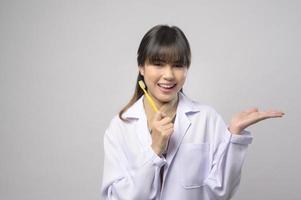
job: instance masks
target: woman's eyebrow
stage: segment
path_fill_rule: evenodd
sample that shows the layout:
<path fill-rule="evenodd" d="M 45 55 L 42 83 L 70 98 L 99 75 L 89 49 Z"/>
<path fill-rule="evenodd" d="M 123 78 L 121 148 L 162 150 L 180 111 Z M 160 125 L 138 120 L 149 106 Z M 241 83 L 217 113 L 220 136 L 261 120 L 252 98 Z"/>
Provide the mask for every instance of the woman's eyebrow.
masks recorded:
<path fill-rule="evenodd" d="M 166 64 L 168 63 L 171 64 L 182 64 L 184 63 L 180 60 L 170 61 L 168 61 L 162 58 L 155 58 L 155 60 L 154 58 L 152 62 L 158 62 Z"/>
<path fill-rule="evenodd" d="M 165 60 L 161 58 L 157 58 L 156 61 L 165 62 Z"/>
<path fill-rule="evenodd" d="M 172 62 L 174 64 L 182 64 L 182 61 L 181 60 L 177 60 Z"/>
<path fill-rule="evenodd" d="M 161 62 L 165 63 L 167 62 L 163 59 L 159 58 L 156 58 L 152 61 L 155 62 Z"/>

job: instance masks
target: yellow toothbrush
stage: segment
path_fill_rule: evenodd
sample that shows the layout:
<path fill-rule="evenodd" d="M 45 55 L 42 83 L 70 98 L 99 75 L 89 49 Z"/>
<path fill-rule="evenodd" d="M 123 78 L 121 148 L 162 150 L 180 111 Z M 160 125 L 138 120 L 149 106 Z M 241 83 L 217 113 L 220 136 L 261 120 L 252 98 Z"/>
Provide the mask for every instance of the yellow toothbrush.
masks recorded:
<path fill-rule="evenodd" d="M 156 113 L 158 110 L 154 102 L 149 95 L 145 89 L 145 85 L 143 81 L 141 79 L 138 83 L 140 87 L 143 91 L 152 108 Z"/>

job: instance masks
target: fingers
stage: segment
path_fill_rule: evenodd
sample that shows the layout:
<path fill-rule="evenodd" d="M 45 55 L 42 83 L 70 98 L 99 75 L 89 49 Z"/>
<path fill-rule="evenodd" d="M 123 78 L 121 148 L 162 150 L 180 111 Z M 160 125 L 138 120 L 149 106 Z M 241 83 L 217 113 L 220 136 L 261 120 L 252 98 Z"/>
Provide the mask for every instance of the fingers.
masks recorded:
<path fill-rule="evenodd" d="M 154 121 L 159 121 L 166 117 L 166 114 L 160 111 L 156 112 L 154 117 Z"/>
<path fill-rule="evenodd" d="M 244 111 L 244 113 L 248 114 L 254 112 L 258 112 L 258 108 L 254 107 L 255 108 L 251 108 Z"/>
<path fill-rule="evenodd" d="M 173 128 L 173 124 L 172 123 L 168 123 L 170 124 L 167 124 L 161 127 L 163 127 L 163 130 L 167 130 Z"/>
<path fill-rule="evenodd" d="M 247 115 L 245 119 L 246 119 L 248 125 L 250 125 L 258 122 L 264 120 L 271 118 L 276 118 L 281 117 L 285 114 L 283 112 L 275 111 L 258 111 L 256 112 L 252 112 Z"/>
<path fill-rule="evenodd" d="M 162 125 L 165 125 L 171 123 L 172 121 L 173 120 L 169 117 L 167 117 L 163 118 L 159 123 Z"/>
<path fill-rule="evenodd" d="M 268 111 L 264 112 L 259 112 L 261 113 L 261 117 L 263 117 L 265 119 L 270 118 L 274 118 L 281 117 L 285 114 L 283 112 L 279 111 Z"/>
<path fill-rule="evenodd" d="M 169 123 L 173 120 L 164 113 L 159 111 L 155 114 L 154 121 L 161 123 L 160 124 L 160 125 L 164 125 Z"/>
<path fill-rule="evenodd" d="M 169 128 L 164 127 L 161 133 L 164 138 L 169 138 L 172 134 L 174 130 L 173 127 L 169 127 Z"/>
<path fill-rule="evenodd" d="M 164 118 L 161 122 L 160 120 L 160 124 L 159 122 L 156 127 L 157 127 L 157 130 L 167 132 L 169 132 L 170 129 L 173 129 L 174 125 L 174 124 L 170 122 L 170 119 L 168 119 Z M 165 123 L 162 123 L 163 122 Z"/>
<path fill-rule="evenodd" d="M 281 117 L 285 114 L 283 112 L 274 110 L 263 111 L 259 111 L 258 108 L 254 107 L 255 108 L 246 109 L 248 110 L 243 111 L 243 113 L 249 115 L 249 114 L 253 115 L 254 114 L 259 116 L 257 117 L 264 118 L 268 118 Z"/>
<path fill-rule="evenodd" d="M 173 120 L 165 114 L 159 111 L 156 115 L 155 114 L 154 120 L 152 123 L 152 144 L 151 146 L 155 152 L 159 155 L 160 155 L 166 150 L 170 136 L 173 134 L 174 130 L 174 125 L 171 121 Z"/>
<path fill-rule="evenodd" d="M 170 132 L 173 132 L 173 128 L 174 124 L 172 123 L 172 119 L 166 115 L 166 114 L 160 111 L 158 111 L 155 115 L 154 119 L 151 126 L 153 131 L 163 132 L 167 132 L 169 133 L 172 128 L 172 131 Z"/>
<path fill-rule="evenodd" d="M 272 115 L 284 115 L 285 113 L 281 111 L 273 110 L 267 110 L 269 111 L 265 111 Z"/>
<path fill-rule="evenodd" d="M 154 120 L 157 121 L 161 120 L 162 116 L 162 113 L 159 111 L 155 113 Z"/>

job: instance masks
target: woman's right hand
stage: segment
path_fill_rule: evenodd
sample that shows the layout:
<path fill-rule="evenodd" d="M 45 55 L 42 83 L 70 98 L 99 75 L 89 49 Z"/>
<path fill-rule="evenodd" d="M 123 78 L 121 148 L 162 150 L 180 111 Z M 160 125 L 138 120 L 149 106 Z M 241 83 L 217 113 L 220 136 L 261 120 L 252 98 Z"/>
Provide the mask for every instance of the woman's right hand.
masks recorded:
<path fill-rule="evenodd" d="M 152 130 L 151 134 L 152 140 L 152 144 L 151 146 L 155 153 L 160 156 L 164 153 L 167 148 L 170 136 L 171 136 L 174 130 L 173 128 L 174 126 L 173 122 L 172 124 L 172 119 L 165 114 L 165 113 L 158 111 L 155 115 L 153 120 L 151 124 L 151 130 Z"/>

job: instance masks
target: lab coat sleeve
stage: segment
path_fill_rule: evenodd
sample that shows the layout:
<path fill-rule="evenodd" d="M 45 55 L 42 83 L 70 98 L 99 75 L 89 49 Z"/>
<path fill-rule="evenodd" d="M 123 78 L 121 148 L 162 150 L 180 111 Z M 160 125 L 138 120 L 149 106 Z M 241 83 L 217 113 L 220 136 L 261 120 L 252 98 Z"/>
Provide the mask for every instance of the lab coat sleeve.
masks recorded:
<path fill-rule="evenodd" d="M 120 129 L 116 128 L 117 124 L 112 124 L 106 131 L 104 138 L 104 150 L 105 152 L 103 178 L 101 193 L 102 199 L 107 200 L 114 200 L 129 199 L 133 200 L 150 199 L 154 199 L 160 187 L 159 175 L 160 169 L 166 162 L 165 158 L 160 157 L 156 154 L 154 152 L 151 147 L 146 147 L 144 151 L 138 156 L 134 163 L 129 162 L 123 149 L 124 145 L 118 134 L 122 133 L 123 134 L 128 134 Z"/>
<path fill-rule="evenodd" d="M 240 182 L 241 172 L 248 145 L 252 142 L 252 137 L 250 132 L 244 130 L 241 135 L 237 135 L 231 134 L 224 122 L 219 114 L 217 114 L 214 123 L 214 137 L 213 141 L 211 148 L 212 149 L 210 154 L 211 158 L 211 163 L 209 176 L 205 181 L 205 189 L 210 199 L 221 200 L 228 200 L 233 196 L 237 189 Z"/>

